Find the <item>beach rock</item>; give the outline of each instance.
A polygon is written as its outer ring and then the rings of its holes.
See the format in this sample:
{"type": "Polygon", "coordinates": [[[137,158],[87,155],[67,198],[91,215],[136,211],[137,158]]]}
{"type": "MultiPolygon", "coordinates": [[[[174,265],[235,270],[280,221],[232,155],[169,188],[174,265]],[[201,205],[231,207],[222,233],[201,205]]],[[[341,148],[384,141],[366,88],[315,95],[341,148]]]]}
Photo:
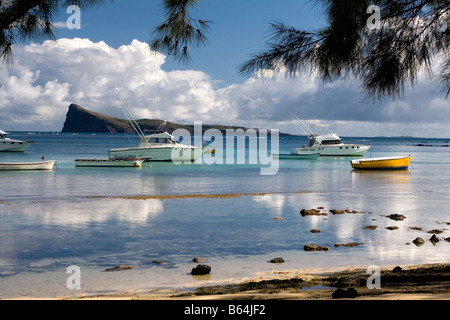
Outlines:
{"type": "Polygon", "coordinates": [[[210,274],[211,270],[211,266],[201,264],[192,269],[191,274],[194,275],[205,275],[210,274]]]}
{"type": "Polygon", "coordinates": [[[275,264],[279,263],[283,263],[286,261],[281,257],[277,257],[279,258],[275,258],[271,260],[270,259],[270,263],[274,263],[275,264]]]}
{"type": "Polygon", "coordinates": [[[393,270],[394,273],[399,273],[403,271],[403,270],[400,266],[396,266],[393,270]]]}
{"type": "Polygon", "coordinates": [[[119,271],[124,271],[131,270],[132,268],[131,266],[127,265],[119,265],[117,266],[112,268],[108,268],[104,270],[108,272],[119,271]]]}
{"type": "Polygon", "coordinates": [[[378,227],[376,226],[366,226],[362,228],[365,229],[370,230],[374,230],[378,227]]]}
{"type": "Polygon", "coordinates": [[[336,290],[332,293],[332,297],[333,299],[350,298],[356,298],[358,295],[358,293],[356,289],[352,287],[346,290],[342,289],[338,289],[336,290]]]}
{"type": "Polygon", "coordinates": [[[153,260],[152,263],[162,265],[167,264],[167,261],[153,260]]]}
{"type": "Polygon", "coordinates": [[[433,234],[433,236],[429,239],[430,243],[431,241],[433,245],[437,244],[440,240],[436,235],[437,234],[433,234]]]}
{"type": "Polygon", "coordinates": [[[385,228],[388,230],[395,230],[400,229],[396,226],[389,226],[385,228]]]}
{"type": "Polygon", "coordinates": [[[450,242],[450,237],[448,237],[444,239],[445,241],[450,242]]]}
{"type": "Polygon", "coordinates": [[[441,230],[436,229],[432,230],[427,231],[427,233],[434,234],[440,234],[444,231],[441,230]]]}
{"type": "Polygon", "coordinates": [[[304,251],[328,251],[331,249],[328,247],[323,247],[313,244],[309,244],[304,246],[304,251]]]}
{"type": "Polygon", "coordinates": [[[419,237],[417,237],[414,241],[413,239],[413,243],[417,246],[421,246],[425,243],[424,239],[423,239],[419,237]]]}
{"type": "Polygon", "coordinates": [[[313,229],[309,231],[312,233],[320,233],[321,231],[317,229],[313,229]]]}
{"type": "Polygon", "coordinates": [[[301,216],[326,216],[327,214],[317,209],[309,209],[311,210],[306,209],[302,209],[300,212],[301,216]]]}
{"type": "Polygon", "coordinates": [[[398,221],[402,221],[407,218],[403,215],[397,214],[392,214],[386,217],[390,218],[392,220],[398,221]]]}
{"type": "Polygon", "coordinates": [[[336,244],[333,246],[338,247],[343,246],[348,247],[352,247],[361,245],[364,243],[351,242],[353,243],[341,244],[336,244]]]}
{"type": "Polygon", "coordinates": [[[344,214],[345,212],[345,210],[331,209],[330,212],[334,215],[340,214],[344,214]]]}
{"type": "Polygon", "coordinates": [[[278,220],[279,221],[283,220],[283,218],[279,217],[274,217],[274,220],[278,220]]]}
{"type": "Polygon", "coordinates": [[[195,257],[192,261],[196,263],[201,263],[205,261],[205,259],[200,257],[195,257]]]}

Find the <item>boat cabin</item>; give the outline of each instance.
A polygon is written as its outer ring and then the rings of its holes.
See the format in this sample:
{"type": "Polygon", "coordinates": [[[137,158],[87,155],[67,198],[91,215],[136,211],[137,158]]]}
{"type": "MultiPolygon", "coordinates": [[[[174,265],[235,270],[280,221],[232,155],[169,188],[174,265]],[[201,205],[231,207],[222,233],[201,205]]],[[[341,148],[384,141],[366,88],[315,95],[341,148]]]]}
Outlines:
{"type": "Polygon", "coordinates": [[[174,142],[174,136],[173,136],[166,132],[160,132],[147,136],[143,137],[138,147],[147,147],[150,145],[154,145],[169,144],[173,145],[177,143],[174,142]]]}
{"type": "Polygon", "coordinates": [[[342,145],[343,143],[341,139],[338,135],[334,134],[325,134],[327,135],[322,135],[316,136],[318,135],[313,135],[310,139],[308,147],[316,147],[320,145],[325,146],[331,146],[342,145]]]}

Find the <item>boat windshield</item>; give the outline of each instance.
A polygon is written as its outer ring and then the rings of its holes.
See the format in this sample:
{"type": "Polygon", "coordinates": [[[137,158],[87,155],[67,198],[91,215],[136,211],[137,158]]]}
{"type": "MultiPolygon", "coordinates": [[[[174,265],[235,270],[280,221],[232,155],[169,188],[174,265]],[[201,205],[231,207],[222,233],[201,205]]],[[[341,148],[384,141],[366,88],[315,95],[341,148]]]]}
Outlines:
{"type": "Polygon", "coordinates": [[[174,144],[174,141],[172,139],[168,138],[150,138],[149,141],[149,143],[162,144],[174,144]]]}
{"type": "Polygon", "coordinates": [[[322,143],[324,145],[337,145],[342,144],[342,141],[340,140],[323,140],[322,143]]]}

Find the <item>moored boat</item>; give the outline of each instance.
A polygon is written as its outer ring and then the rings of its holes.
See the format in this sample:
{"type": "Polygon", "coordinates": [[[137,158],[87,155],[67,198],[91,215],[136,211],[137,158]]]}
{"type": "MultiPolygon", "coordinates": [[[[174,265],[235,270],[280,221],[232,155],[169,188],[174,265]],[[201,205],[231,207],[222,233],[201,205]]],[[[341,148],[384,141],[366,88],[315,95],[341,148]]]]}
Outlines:
{"type": "Polygon", "coordinates": [[[307,135],[308,139],[308,145],[295,149],[297,154],[316,152],[320,153],[320,156],[364,156],[367,151],[371,148],[371,145],[357,144],[347,144],[342,141],[341,137],[334,133],[325,133],[321,134],[312,131],[316,128],[323,127],[330,127],[327,125],[313,125],[310,130],[297,116],[293,116],[299,123],[307,135]]]}
{"type": "Polygon", "coordinates": [[[8,137],[8,133],[2,130],[0,130],[0,152],[23,152],[27,150],[33,143],[32,141],[24,141],[20,140],[12,139],[8,137]]]}
{"type": "Polygon", "coordinates": [[[277,159],[290,160],[316,160],[319,158],[320,154],[321,153],[307,153],[299,154],[295,153],[292,153],[288,154],[273,154],[273,158],[277,159]]]}
{"type": "Polygon", "coordinates": [[[173,136],[167,132],[161,131],[147,136],[143,135],[139,144],[135,147],[113,149],[109,151],[109,159],[115,159],[138,158],[143,158],[147,161],[195,161],[203,152],[203,147],[198,147],[176,143],[173,136]]]}
{"type": "Polygon", "coordinates": [[[13,171],[40,170],[52,170],[56,161],[54,160],[48,160],[50,161],[30,162],[12,162],[0,163],[0,171],[13,171]]]}
{"type": "Polygon", "coordinates": [[[388,157],[372,158],[353,160],[350,161],[352,168],[359,170],[407,170],[409,166],[412,159],[412,155],[407,157],[388,157]]]}
{"type": "Polygon", "coordinates": [[[139,168],[142,167],[142,163],[144,162],[144,159],[76,159],[75,162],[75,166],[78,167],[135,167],[139,168]]]}

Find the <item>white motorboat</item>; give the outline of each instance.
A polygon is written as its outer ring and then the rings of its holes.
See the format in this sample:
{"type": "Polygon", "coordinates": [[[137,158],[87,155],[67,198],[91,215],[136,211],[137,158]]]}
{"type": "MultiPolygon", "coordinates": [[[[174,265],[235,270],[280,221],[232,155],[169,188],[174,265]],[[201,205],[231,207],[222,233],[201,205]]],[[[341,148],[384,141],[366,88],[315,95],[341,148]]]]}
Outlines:
{"type": "Polygon", "coordinates": [[[75,162],[76,167],[132,167],[141,168],[144,161],[143,159],[120,159],[116,160],[112,159],[76,159],[75,162]]]}
{"type": "Polygon", "coordinates": [[[32,141],[25,141],[17,140],[9,138],[7,133],[5,131],[1,130],[0,131],[0,152],[23,152],[27,150],[33,143],[32,141]]]}
{"type": "MultiPolygon", "coordinates": [[[[347,144],[343,143],[341,138],[337,134],[333,133],[318,134],[309,129],[299,118],[293,117],[296,119],[302,124],[303,128],[307,134],[309,141],[308,145],[300,148],[295,148],[291,150],[291,153],[295,153],[298,154],[316,152],[320,153],[320,156],[363,156],[371,147],[371,145],[357,144],[347,144]]],[[[325,127],[330,127],[327,125],[313,125],[312,128],[325,127]]]]}
{"type": "Polygon", "coordinates": [[[12,162],[0,163],[0,171],[17,171],[38,170],[52,170],[56,161],[54,160],[48,160],[50,161],[30,162],[12,162]]]}
{"type": "Polygon", "coordinates": [[[203,153],[203,148],[189,145],[179,144],[174,141],[174,136],[166,132],[162,131],[163,132],[157,132],[151,135],[143,135],[140,142],[136,147],[113,149],[109,150],[109,159],[115,159],[143,158],[147,161],[195,161],[203,153]]]}

